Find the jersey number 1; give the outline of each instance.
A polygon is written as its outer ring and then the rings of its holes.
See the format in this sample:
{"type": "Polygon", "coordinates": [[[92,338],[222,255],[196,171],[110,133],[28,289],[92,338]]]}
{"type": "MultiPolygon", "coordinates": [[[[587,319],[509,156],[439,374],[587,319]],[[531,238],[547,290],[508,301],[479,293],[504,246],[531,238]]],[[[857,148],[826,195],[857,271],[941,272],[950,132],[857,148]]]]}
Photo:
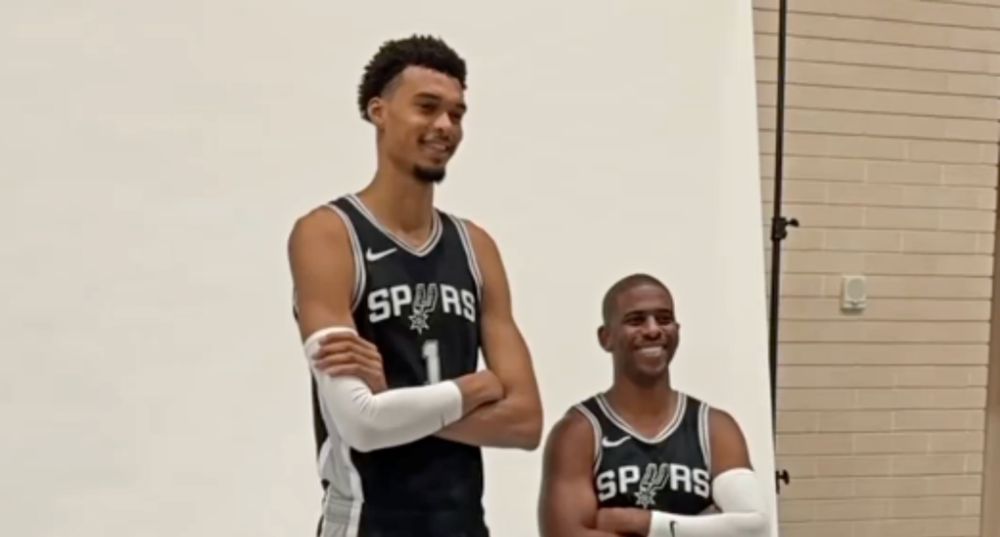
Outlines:
{"type": "Polygon", "coordinates": [[[440,365],[439,346],[437,340],[428,340],[423,343],[422,354],[425,361],[428,384],[438,383],[441,379],[440,365]]]}

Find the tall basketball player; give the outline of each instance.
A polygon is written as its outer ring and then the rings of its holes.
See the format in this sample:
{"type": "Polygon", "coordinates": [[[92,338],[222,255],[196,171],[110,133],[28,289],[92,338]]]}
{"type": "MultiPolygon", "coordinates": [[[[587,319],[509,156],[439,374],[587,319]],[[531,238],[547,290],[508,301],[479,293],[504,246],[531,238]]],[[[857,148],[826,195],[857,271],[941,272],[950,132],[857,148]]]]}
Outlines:
{"type": "Polygon", "coordinates": [[[497,245],[479,225],[436,208],[433,195],[464,135],[466,64],[447,44],[435,38],[415,36],[385,43],[367,65],[359,90],[358,111],[375,129],[378,165],[371,182],[358,192],[343,195],[297,219],[289,238],[289,258],[296,295],[296,316],[313,377],[313,401],[320,476],[324,491],[324,508],[318,532],[321,537],[488,536],[482,504],[484,479],[480,448],[487,446],[534,450],[540,442],[542,418],[539,394],[528,348],[512,315],[510,290],[497,245]],[[477,369],[480,349],[487,368],[477,369]]]}
{"type": "Polygon", "coordinates": [[[729,414],[671,387],[669,366],[679,344],[679,328],[671,294],[662,283],[650,275],[638,274],[625,277],[610,288],[603,300],[603,323],[597,332],[601,347],[612,355],[614,376],[610,389],[586,399],[569,410],[554,427],[546,441],[539,509],[539,524],[542,537],[599,537],[624,536],[673,537],[755,537],[765,535],[768,526],[762,497],[739,426],[729,414]]]}

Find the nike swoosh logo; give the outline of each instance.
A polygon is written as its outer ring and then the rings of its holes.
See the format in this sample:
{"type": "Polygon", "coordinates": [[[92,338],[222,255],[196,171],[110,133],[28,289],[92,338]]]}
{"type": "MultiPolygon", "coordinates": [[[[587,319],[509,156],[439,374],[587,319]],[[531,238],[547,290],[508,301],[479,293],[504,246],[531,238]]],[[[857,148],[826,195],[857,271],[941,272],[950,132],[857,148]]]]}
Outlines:
{"type": "Polygon", "coordinates": [[[625,436],[617,440],[611,441],[606,437],[602,437],[602,442],[601,440],[602,447],[609,448],[613,448],[621,445],[625,442],[631,437],[625,436]]]}
{"type": "Polygon", "coordinates": [[[395,252],[397,249],[394,247],[383,251],[376,253],[369,248],[366,252],[365,256],[367,261],[372,262],[376,261],[389,255],[395,252]]]}

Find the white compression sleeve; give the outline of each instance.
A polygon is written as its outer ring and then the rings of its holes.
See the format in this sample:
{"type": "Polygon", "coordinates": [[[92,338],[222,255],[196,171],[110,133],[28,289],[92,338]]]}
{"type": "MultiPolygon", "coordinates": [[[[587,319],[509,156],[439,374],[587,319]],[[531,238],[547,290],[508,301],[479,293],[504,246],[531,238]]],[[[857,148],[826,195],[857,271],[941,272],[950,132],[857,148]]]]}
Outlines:
{"type": "Polygon", "coordinates": [[[356,332],[349,327],[328,327],[311,334],[304,343],[304,351],[317,384],[317,391],[325,410],[333,419],[335,427],[347,444],[358,451],[368,451],[408,443],[432,434],[462,417],[462,395],[457,385],[450,380],[426,386],[399,388],[373,394],[368,385],[358,377],[348,376],[332,377],[315,369],[312,357],[320,349],[320,341],[327,335],[340,331],[356,332]]]}
{"type": "Polygon", "coordinates": [[[714,502],[723,513],[706,515],[678,515],[662,512],[653,512],[648,537],[765,537],[768,526],[765,503],[760,491],[760,487],[753,471],[746,468],[736,468],[722,473],[714,479],[712,485],[714,502]]]}

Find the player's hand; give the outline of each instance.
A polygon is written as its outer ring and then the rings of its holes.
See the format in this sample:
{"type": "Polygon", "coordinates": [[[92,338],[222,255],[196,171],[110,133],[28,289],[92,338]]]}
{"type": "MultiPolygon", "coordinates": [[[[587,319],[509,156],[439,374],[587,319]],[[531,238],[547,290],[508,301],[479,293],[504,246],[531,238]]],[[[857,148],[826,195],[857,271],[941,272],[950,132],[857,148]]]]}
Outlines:
{"type": "Polygon", "coordinates": [[[490,402],[496,401],[501,399],[504,397],[505,393],[504,387],[498,376],[490,370],[486,369],[479,372],[481,374],[486,378],[486,383],[485,399],[490,402]]]}
{"type": "Polygon", "coordinates": [[[319,350],[311,357],[317,370],[331,376],[356,376],[363,380],[375,394],[387,389],[381,356],[378,350],[373,344],[358,336],[347,332],[329,334],[321,341],[319,350]]]}
{"type": "Polygon", "coordinates": [[[641,509],[633,508],[603,508],[598,510],[597,514],[596,523],[597,529],[608,532],[627,535],[647,535],[649,531],[651,516],[649,512],[641,509]]]}
{"type": "Polygon", "coordinates": [[[495,402],[503,398],[504,394],[504,388],[498,377],[491,370],[485,369],[457,378],[455,382],[462,394],[463,404],[463,415],[483,405],[495,402]]]}

